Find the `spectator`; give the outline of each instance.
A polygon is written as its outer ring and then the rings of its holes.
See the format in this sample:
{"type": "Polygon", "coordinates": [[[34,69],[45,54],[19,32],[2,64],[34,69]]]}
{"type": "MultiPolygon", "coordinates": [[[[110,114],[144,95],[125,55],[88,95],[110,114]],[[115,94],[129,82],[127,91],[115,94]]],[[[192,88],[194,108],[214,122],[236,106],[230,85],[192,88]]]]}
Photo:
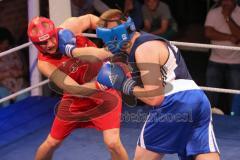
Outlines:
{"type": "Polygon", "coordinates": [[[112,1],[108,0],[102,0],[103,2],[109,6],[109,8],[114,9],[118,9],[123,10],[124,8],[124,6],[125,0],[110,0],[112,1]]]}
{"type": "Polygon", "coordinates": [[[133,19],[135,26],[138,29],[142,29],[143,25],[143,18],[141,10],[142,6],[142,4],[137,0],[125,0],[124,7],[124,15],[129,16],[133,19]]]}
{"type": "MultiPolygon", "coordinates": [[[[205,23],[205,33],[206,37],[210,39],[212,44],[234,46],[240,46],[240,7],[236,4],[236,0],[220,0],[219,5],[215,8],[210,10],[207,16],[205,23]]],[[[240,52],[238,51],[217,49],[212,49],[207,70],[207,86],[214,87],[225,87],[233,89],[240,89],[240,52]],[[226,86],[222,85],[226,84],[226,86]]],[[[209,93],[209,97],[212,103],[212,106],[217,107],[219,106],[219,94],[215,93],[209,93]]]]}
{"type": "MultiPolygon", "coordinates": [[[[105,4],[105,3],[100,0],[71,0],[71,6],[72,16],[75,17],[81,16],[87,14],[91,14],[89,13],[96,15],[96,14],[100,14],[104,12],[110,8],[105,4]],[[96,12],[98,13],[95,13],[96,12]]],[[[98,46],[102,46],[102,42],[100,40],[93,38],[89,38],[98,46]]],[[[92,33],[96,33],[94,32],[96,31],[89,29],[84,32],[92,33]]]]}
{"type": "Polygon", "coordinates": [[[156,0],[145,0],[144,3],[142,10],[143,17],[144,21],[144,30],[153,34],[158,35],[164,38],[168,39],[172,39],[175,34],[176,34],[177,30],[177,25],[174,19],[171,14],[170,10],[167,4],[163,3],[162,1],[156,0]]]}
{"type": "MultiPolygon", "coordinates": [[[[20,57],[23,64],[24,78],[27,83],[27,86],[30,82],[28,81],[30,81],[29,68],[29,49],[28,47],[23,49],[22,48],[19,52],[20,55],[21,53],[21,56],[20,57]]],[[[27,34],[27,26],[25,26],[24,28],[23,26],[22,33],[21,32],[20,36],[16,42],[17,47],[18,45],[22,45],[28,42],[29,42],[29,40],[27,34]]]]}
{"type": "MultiPolygon", "coordinates": [[[[0,98],[2,98],[18,91],[25,87],[25,81],[23,77],[23,65],[19,56],[17,53],[11,53],[13,54],[9,54],[2,57],[0,57],[0,73],[1,71],[0,78],[0,98]]],[[[0,52],[6,51],[14,46],[14,39],[12,35],[9,30],[3,27],[0,27],[0,52]]],[[[24,95],[21,95],[15,98],[15,101],[25,98],[27,94],[24,95]]],[[[1,106],[5,106],[9,104],[9,101],[4,102],[1,106]]]]}
{"type": "Polygon", "coordinates": [[[104,3],[100,0],[71,0],[72,14],[73,17],[75,17],[87,14],[92,13],[95,11],[96,11],[101,14],[102,13],[110,8],[104,3]]]}

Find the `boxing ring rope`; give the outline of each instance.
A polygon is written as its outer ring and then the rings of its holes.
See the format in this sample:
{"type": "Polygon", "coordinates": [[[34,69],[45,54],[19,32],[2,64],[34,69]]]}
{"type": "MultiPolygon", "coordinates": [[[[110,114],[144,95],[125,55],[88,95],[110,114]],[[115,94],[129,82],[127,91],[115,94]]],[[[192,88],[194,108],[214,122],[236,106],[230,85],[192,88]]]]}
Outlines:
{"type": "Polygon", "coordinates": [[[37,84],[26,88],[19,91],[8,96],[1,99],[0,100],[0,104],[4,102],[13,98],[15,98],[15,97],[30,91],[33,89],[40,87],[43,85],[47,84],[48,82],[49,84],[49,79],[47,79],[37,84]]]}
{"type": "Polygon", "coordinates": [[[240,90],[229,89],[219,88],[210,87],[200,86],[201,89],[205,91],[215,92],[222,93],[236,94],[240,94],[240,90]]]}
{"type": "Polygon", "coordinates": [[[218,49],[229,50],[233,50],[240,51],[240,47],[227,46],[217,45],[206,44],[194,43],[184,42],[170,41],[170,43],[175,45],[177,46],[181,46],[194,48],[198,48],[213,49],[218,49]]]}
{"type": "MultiPolygon", "coordinates": [[[[15,93],[1,99],[0,100],[0,104],[17,96],[25,93],[30,91],[35,88],[40,87],[45,84],[49,83],[50,80],[48,79],[45,80],[37,84],[21,90],[15,93]]],[[[240,94],[240,90],[226,89],[220,88],[208,87],[200,86],[201,89],[205,91],[215,92],[220,93],[238,94],[240,94]]]]}
{"type": "MultiPolygon", "coordinates": [[[[220,49],[231,50],[235,50],[240,51],[240,47],[226,46],[218,45],[206,44],[196,43],[180,42],[174,41],[170,41],[170,43],[175,45],[177,46],[181,46],[194,48],[198,48],[215,49],[220,49]]],[[[31,90],[42,86],[48,83],[51,80],[47,79],[35,85],[28,87],[10,95],[1,99],[0,100],[0,104],[17,96],[25,93],[31,91],[31,90]]],[[[221,93],[240,94],[240,90],[229,89],[217,88],[211,87],[201,86],[199,87],[205,91],[216,92],[221,93]]],[[[0,57],[4,56],[32,45],[32,42],[29,42],[8,50],[0,53],[0,57]]],[[[96,38],[96,34],[84,33],[83,34],[83,35],[92,38],[96,38]]]]}
{"type": "Polygon", "coordinates": [[[10,49],[6,51],[0,53],[0,57],[7,55],[13,52],[15,52],[24,48],[29,47],[32,43],[33,42],[30,42],[26,43],[17,47],[10,49]]]}
{"type": "MultiPolygon", "coordinates": [[[[196,43],[182,42],[174,41],[170,41],[170,43],[175,45],[177,46],[181,46],[195,48],[199,48],[214,49],[218,49],[233,50],[240,51],[240,47],[228,46],[217,45],[207,44],[196,43]]],[[[97,38],[96,35],[97,34],[83,33],[83,35],[91,38],[97,38]]]]}

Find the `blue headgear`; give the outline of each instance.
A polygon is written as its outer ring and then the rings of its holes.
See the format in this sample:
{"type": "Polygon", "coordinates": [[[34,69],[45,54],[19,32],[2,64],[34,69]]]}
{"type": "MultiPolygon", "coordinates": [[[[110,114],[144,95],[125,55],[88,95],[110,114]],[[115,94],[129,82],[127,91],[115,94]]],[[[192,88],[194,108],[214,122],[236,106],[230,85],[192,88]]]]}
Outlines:
{"type": "MultiPolygon", "coordinates": [[[[128,17],[127,21],[115,27],[111,28],[97,27],[96,32],[97,37],[103,40],[103,41],[110,51],[114,54],[120,53],[123,50],[127,47],[133,35],[136,30],[134,23],[130,17],[128,17]]],[[[115,20],[106,20],[106,22],[109,21],[117,21],[115,20]]]]}

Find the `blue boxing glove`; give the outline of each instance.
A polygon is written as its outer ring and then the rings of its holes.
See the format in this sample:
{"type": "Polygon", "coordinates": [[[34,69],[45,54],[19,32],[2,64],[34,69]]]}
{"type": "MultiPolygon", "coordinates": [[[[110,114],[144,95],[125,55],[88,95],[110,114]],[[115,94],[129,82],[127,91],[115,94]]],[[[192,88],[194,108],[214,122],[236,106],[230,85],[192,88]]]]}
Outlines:
{"type": "Polygon", "coordinates": [[[58,46],[59,50],[61,53],[70,57],[74,57],[72,55],[72,51],[75,47],[76,49],[76,40],[75,36],[70,30],[66,29],[63,29],[58,32],[58,39],[59,43],[58,46]]]}
{"type": "Polygon", "coordinates": [[[104,63],[99,72],[97,76],[97,81],[101,84],[107,87],[116,89],[122,91],[124,94],[131,95],[133,94],[133,89],[136,84],[136,82],[130,78],[128,78],[122,68],[117,64],[107,62],[105,63],[104,63]]]}

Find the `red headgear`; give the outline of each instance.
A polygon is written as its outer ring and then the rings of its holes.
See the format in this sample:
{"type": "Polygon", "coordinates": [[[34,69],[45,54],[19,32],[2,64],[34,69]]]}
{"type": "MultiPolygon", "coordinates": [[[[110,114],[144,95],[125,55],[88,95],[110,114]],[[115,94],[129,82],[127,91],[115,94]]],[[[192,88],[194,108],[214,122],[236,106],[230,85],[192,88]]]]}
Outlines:
{"type": "Polygon", "coordinates": [[[47,53],[46,52],[40,45],[44,43],[50,38],[54,36],[58,42],[57,30],[56,29],[54,23],[50,19],[43,17],[36,17],[30,21],[28,27],[28,36],[38,50],[43,53],[47,53]]]}

